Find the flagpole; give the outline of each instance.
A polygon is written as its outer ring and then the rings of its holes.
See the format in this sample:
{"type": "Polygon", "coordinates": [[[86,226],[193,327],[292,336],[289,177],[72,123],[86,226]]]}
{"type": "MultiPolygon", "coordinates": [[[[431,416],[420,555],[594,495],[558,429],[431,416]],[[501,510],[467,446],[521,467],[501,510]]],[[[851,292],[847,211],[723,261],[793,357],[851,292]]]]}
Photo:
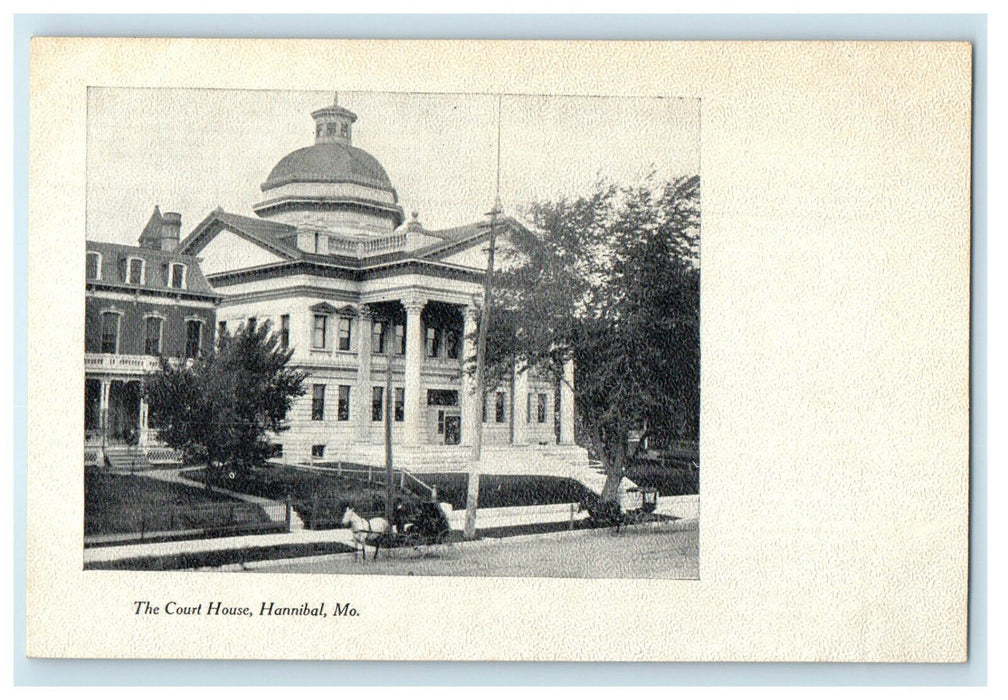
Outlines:
{"type": "Polygon", "coordinates": [[[501,209],[500,202],[500,169],[501,97],[498,95],[497,136],[497,163],[495,199],[493,209],[489,212],[490,220],[490,230],[487,266],[484,281],[483,306],[479,321],[476,376],[476,395],[479,406],[475,420],[477,426],[474,436],[472,458],[468,480],[464,534],[466,538],[474,538],[478,501],[483,425],[482,415],[485,408],[485,376],[487,332],[492,304],[496,232],[496,221],[501,209]]]}

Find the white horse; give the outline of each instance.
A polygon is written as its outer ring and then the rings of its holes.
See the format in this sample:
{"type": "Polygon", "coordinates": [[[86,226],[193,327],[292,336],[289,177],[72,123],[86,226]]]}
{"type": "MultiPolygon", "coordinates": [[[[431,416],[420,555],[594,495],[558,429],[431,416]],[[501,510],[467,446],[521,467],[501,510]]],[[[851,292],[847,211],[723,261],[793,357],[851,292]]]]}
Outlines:
{"type": "Polygon", "coordinates": [[[362,556],[362,564],[366,559],[366,545],[371,545],[375,547],[374,559],[376,559],[382,541],[387,541],[390,530],[390,524],[384,517],[377,517],[367,520],[357,514],[352,508],[348,507],[342,519],[343,526],[350,526],[355,542],[355,559],[356,557],[356,546],[360,545],[362,556]]]}

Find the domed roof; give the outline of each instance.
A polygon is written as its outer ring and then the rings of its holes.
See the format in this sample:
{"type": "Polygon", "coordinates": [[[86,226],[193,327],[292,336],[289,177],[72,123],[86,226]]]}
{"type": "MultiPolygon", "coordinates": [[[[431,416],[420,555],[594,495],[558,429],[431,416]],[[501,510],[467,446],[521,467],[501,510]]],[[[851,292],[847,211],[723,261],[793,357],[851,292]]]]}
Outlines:
{"type": "Polygon", "coordinates": [[[363,150],[345,143],[336,141],[315,144],[295,151],[282,158],[272,170],[261,188],[263,192],[293,182],[336,183],[354,183],[394,192],[390,179],[381,164],[371,155],[363,150]]]}

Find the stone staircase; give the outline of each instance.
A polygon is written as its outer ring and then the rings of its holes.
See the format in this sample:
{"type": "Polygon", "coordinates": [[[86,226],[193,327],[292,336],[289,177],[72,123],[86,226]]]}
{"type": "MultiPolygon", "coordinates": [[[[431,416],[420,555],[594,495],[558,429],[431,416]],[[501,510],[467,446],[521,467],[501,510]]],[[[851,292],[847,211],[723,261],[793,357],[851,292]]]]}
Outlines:
{"type": "Polygon", "coordinates": [[[157,446],[142,447],[117,445],[115,446],[105,446],[104,451],[105,462],[111,470],[125,472],[142,471],[170,466],[177,466],[181,464],[181,460],[177,452],[169,448],[157,446]]]}
{"type": "Polygon", "coordinates": [[[144,451],[138,448],[129,446],[107,446],[104,451],[106,462],[113,471],[127,472],[147,470],[152,468],[152,466],[146,457],[144,451]]]}

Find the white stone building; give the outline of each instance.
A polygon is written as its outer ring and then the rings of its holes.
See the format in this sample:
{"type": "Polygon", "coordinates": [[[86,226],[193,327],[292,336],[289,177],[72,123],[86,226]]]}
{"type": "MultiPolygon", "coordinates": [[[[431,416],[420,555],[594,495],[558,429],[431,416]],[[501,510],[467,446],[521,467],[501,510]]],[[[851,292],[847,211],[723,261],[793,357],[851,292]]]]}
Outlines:
{"type": "MultiPolygon", "coordinates": [[[[180,253],[197,257],[214,292],[221,295],[216,322],[233,330],[246,323],[270,321],[294,352],[291,364],[309,372],[305,395],[294,404],[289,430],[276,437],[285,462],[344,461],[381,465],[384,458],[384,405],[392,399],[394,456],[397,466],[424,471],[465,469],[478,421],[482,419],[485,470],[517,471],[516,465],[550,463],[553,471],[587,462],[586,452],[574,444],[573,367],[567,367],[567,382],[550,382],[518,370],[504,386],[489,387],[482,408],[462,362],[473,355],[477,308],[480,304],[491,222],[487,220],[452,229],[427,230],[414,218],[407,223],[388,174],[374,157],[351,144],[355,114],[336,103],[313,112],[316,143],[283,156],[261,186],[262,200],[253,206],[255,218],[214,210],[181,242],[180,253]],[[392,371],[392,397],[386,396],[386,376],[392,371]]],[[[515,219],[501,216],[495,223],[499,245],[507,247],[509,238],[531,234],[515,219]]]]}

